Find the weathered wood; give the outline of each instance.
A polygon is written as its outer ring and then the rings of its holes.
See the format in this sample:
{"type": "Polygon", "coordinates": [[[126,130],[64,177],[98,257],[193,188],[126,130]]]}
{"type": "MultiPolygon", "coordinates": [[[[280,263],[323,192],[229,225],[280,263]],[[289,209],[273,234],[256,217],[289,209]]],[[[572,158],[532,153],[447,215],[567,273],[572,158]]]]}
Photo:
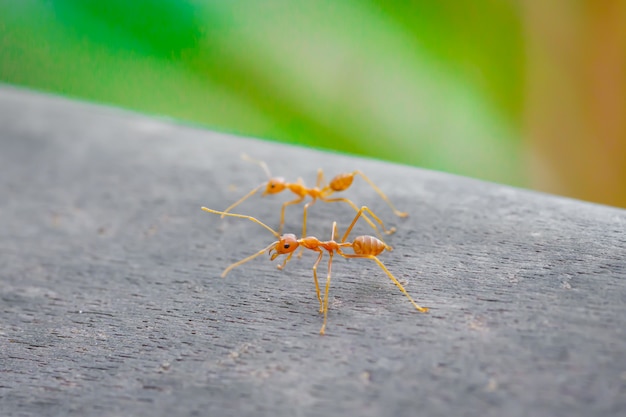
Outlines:
{"type": "MultiPolygon", "coordinates": [[[[230,136],[117,110],[4,87],[0,89],[0,342],[0,415],[113,415],[158,416],[172,415],[371,416],[623,416],[626,412],[626,211],[429,171],[230,136]],[[266,178],[259,168],[238,158],[242,152],[266,161],[274,174],[313,185],[319,166],[330,176],[357,168],[369,175],[410,218],[399,220],[366,184],[358,179],[346,195],[371,209],[399,231],[387,239],[395,250],[380,257],[418,302],[432,310],[420,315],[372,261],[338,259],[334,262],[327,336],[318,335],[321,323],[311,272],[315,256],[309,253],[279,272],[265,256],[236,269],[224,280],[218,276],[225,267],[270,243],[274,237],[250,221],[217,217],[200,211],[201,205],[221,210],[266,178]]],[[[317,204],[309,212],[309,233],[327,239],[334,219],[343,231],[354,214],[346,204],[317,204]]],[[[277,226],[280,204],[292,197],[254,197],[236,210],[277,226]]],[[[300,233],[301,205],[287,210],[287,229],[300,233]]]]}

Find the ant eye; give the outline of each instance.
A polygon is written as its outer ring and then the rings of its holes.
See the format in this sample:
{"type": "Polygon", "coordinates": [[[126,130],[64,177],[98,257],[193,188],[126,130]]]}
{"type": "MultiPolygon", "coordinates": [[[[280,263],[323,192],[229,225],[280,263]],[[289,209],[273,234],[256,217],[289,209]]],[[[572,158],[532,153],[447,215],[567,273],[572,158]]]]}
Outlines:
{"type": "Polygon", "coordinates": [[[288,249],[290,246],[290,244],[284,244],[284,249],[288,249]]]}

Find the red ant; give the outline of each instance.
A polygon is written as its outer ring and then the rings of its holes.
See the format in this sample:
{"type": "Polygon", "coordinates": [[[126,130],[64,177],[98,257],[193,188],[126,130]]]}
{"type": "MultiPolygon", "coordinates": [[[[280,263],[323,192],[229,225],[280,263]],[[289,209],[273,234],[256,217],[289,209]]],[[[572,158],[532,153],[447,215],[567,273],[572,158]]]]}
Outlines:
{"type": "MultiPolygon", "coordinates": [[[[265,162],[252,159],[246,155],[242,155],[242,158],[259,165],[264,170],[268,177],[268,181],[261,184],[223,211],[222,218],[235,207],[264,187],[266,187],[262,195],[275,194],[288,190],[297,195],[296,199],[283,203],[281,210],[281,214],[278,232],[282,233],[285,220],[285,210],[287,206],[301,203],[308,195],[312,200],[304,205],[302,237],[306,237],[307,211],[318,199],[325,202],[344,202],[348,204],[358,213],[358,207],[350,200],[346,198],[329,198],[332,194],[346,190],[351,186],[355,176],[358,175],[362,177],[390,207],[398,217],[407,217],[408,213],[398,211],[383,192],[364,174],[358,170],[337,175],[326,185],[322,186],[324,176],[322,169],[318,170],[316,187],[308,188],[300,177],[295,184],[287,182],[282,177],[272,177],[265,162]]],[[[386,229],[382,221],[369,210],[367,211],[381,227],[385,234],[395,233],[395,228],[386,229]]],[[[364,213],[363,218],[376,232],[382,239],[378,229],[364,213]]]]}
{"type": "Polygon", "coordinates": [[[258,252],[228,266],[220,276],[225,277],[231,270],[263,254],[267,251],[272,261],[281,255],[287,255],[282,264],[276,265],[281,271],[292,257],[294,252],[299,246],[319,253],[312,269],[317,296],[320,306],[319,312],[324,314],[323,324],[319,333],[324,335],[327,320],[328,306],[328,298],[333,257],[335,253],[345,258],[364,258],[374,260],[398,288],[402,291],[417,310],[426,313],[428,308],[418,306],[401,284],[377,257],[385,250],[392,250],[387,244],[372,236],[358,236],[351,242],[346,242],[348,236],[359,218],[366,212],[373,215],[368,207],[363,206],[358,211],[352,222],[339,242],[334,240],[337,229],[337,222],[333,222],[333,227],[330,241],[321,241],[313,236],[297,239],[294,234],[280,234],[254,217],[240,214],[222,212],[203,207],[202,210],[216,214],[248,219],[262,226],[271,232],[279,240],[272,243],[258,252]],[[322,301],[317,275],[317,268],[323,257],[325,250],[329,254],[328,269],[324,297],[322,301]],[[348,254],[343,252],[343,248],[352,248],[355,254],[348,254]]]}

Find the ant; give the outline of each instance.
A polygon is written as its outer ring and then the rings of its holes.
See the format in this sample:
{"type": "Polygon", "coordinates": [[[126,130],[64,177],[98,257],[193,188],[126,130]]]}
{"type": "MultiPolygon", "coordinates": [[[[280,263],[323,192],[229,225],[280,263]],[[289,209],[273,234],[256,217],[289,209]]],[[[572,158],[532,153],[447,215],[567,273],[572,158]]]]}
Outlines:
{"type": "Polygon", "coordinates": [[[319,312],[324,314],[323,324],[319,333],[324,335],[327,321],[329,293],[333,257],[335,253],[345,258],[364,258],[374,260],[398,288],[402,291],[417,310],[424,313],[429,309],[425,307],[419,307],[401,284],[378,258],[377,256],[385,250],[392,250],[386,243],[372,236],[358,236],[351,242],[345,242],[359,218],[363,216],[365,212],[372,214],[368,207],[362,206],[358,211],[352,222],[339,242],[334,240],[337,233],[337,222],[334,221],[330,241],[321,241],[313,236],[297,239],[294,234],[280,234],[254,217],[240,214],[222,212],[203,207],[201,208],[206,212],[251,220],[270,231],[278,239],[258,252],[228,266],[221,275],[223,279],[231,270],[263,254],[267,251],[272,261],[281,255],[287,255],[282,264],[276,265],[281,271],[292,257],[294,252],[299,246],[319,253],[312,269],[317,296],[320,306],[319,312]],[[321,296],[317,275],[317,268],[323,257],[325,251],[329,257],[324,299],[321,296]],[[345,253],[342,248],[352,248],[354,254],[345,253]]]}
{"type": "MultiPolygon", "coordinates": [[[[344,202],[348,204],[358,213],[358,207],[350,200],[346,198],[329,198],[332,194],[346,190],[351,186],[355,176],[360,175],[391,208],[396,215],[403,218],[408,216],[408,213],[397,210],[384,193],[364,174],[358,170],[348,173],[338,174],[327,184],[322,186],[324,175],[322,169],[318,169],[316,187],[308,188],[300,177],[295,183],[286,182],[284,178],[272,177],[266,162],[255,160],[244,154],[241,158],[257,164],[267,173],[268,181],[261,184],[223,211],[222,218],[234,208],[253,195],[262,188],[266,187],[262,195],[275,194],[288,190],[297,195],[296,199],[283,203],[278,231],[281,234],[285,220],[285,210],[287,206],[301,203],[308,195],[312,200],[304,205],[302,237],[306,237],[307,217],[307,211],[318,199],[325,202],[344,202]]],[[[382,221],[369,210],[366,210],[380,226],[385,234],[391,234],[395,232],[395,226],[387,230],[382,221]]],[[[378,229],[364,213],[363,217],[382,239],[378,229]]]]}

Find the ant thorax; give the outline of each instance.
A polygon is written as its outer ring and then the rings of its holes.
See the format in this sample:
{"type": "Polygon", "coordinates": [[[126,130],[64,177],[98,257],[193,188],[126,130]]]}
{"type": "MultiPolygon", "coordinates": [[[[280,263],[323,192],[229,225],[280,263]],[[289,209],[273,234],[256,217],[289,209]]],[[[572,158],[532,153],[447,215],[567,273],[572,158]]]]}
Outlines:
{"type": "Polygon", "coordinates": [[[301,239],[300,240],[300,244],[306,248],[309,249],[314,249],[319,247],[323,243],[317,238],[312,236],[308,236],[301,239]]]}

